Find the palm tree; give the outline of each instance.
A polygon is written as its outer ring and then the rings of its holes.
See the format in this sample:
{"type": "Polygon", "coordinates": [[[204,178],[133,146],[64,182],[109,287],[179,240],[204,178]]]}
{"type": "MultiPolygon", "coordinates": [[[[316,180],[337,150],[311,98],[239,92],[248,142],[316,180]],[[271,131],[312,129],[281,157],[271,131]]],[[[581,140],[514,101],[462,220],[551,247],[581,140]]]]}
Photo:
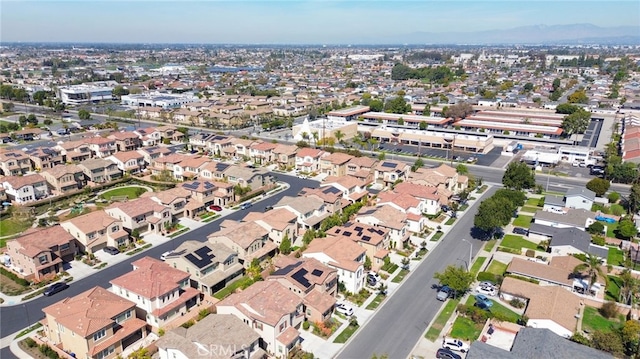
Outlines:
{"type": "Polygon", "coordinates": [[[337,130],[334,132],[334,136],[338,143],[342,144],[342,139],[343,139],[345,135],[341,130],[337,130]]]}
{"type": "Polygon", "coordinates": [[[370,149],[373,150],[375,147],[376,149],[379,142],[379,140],[373,137],[368,140],[368,141],[371,147],[370,149]]]}
{"type": "Polygon", "coordinates": [[[639,281],[634,277],[632,275],[630,269],[627,268],[621,272],[619,276],[622,281],[618,298],[619,302],[626,304],[631,304],[634,294],[637,293],[640,285],[639,281]]]}
{"type": "Polygon", "coordinates": [[[317,131],[313,131],[315,132],[312,132],[312,136],[314,140],[314,147],[316,147],[317,149],[318,141],[319,136],[317,131]]]}
{"type": "Polygon", "coordinates": [[[587,276],[589,279],[589,291],[596,282],[600,275],[606,282],[607,280],[606,276],[603,273],[601,266],[601,262],[600,258],[596,256],[591,254],[587,254],[585,263],[580,264],[575,267],[573,273],[577,274],[586,270],[587,276]]]}

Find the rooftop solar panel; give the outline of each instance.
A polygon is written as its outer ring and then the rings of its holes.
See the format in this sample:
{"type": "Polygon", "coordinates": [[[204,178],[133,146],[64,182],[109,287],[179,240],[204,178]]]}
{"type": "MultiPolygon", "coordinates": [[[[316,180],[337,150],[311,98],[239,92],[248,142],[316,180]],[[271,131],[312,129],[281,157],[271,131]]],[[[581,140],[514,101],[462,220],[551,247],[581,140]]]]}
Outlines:
{"type": "Polygon", "coordinates": [[[342,233],[344,234],[342,235],[349,237],[352,235],[352,232],[348,231],[346,231],[342,233]]]}
{"type": "Polygon", "coordinates": [[[337,188],[332,186],[331,186],[327,187],[323,190],[323,194],[324,193],[338,194],[342,192],[337,188]]]}
{"type": "Polygon", "coordinates": [[[382,165],[383,167],[390,168],[395,168],[396,166],[396,164],[395,163],[387,162],[383,162],[382,165]]]}
{"type": "Polygon", "coordinates": [[[292,278],[298,282],[306,288],[308,288],[311,284],[307,279],[305,276],[308,272],[306,269],[302,268],[292,275],[292,278]]]}
{"type": "Polygon", "coordinates": [[[212,259],[216,257],[214,256],[216,255],[210,254],[211,250],[208,246],[203,246],[192,253],[186,254],[185,258],[199,268],[203,268],[208,265],[212,263],[212,259]]]}
{"type": "Polygon", "coordinates": [[[362,240],[367,241],[367,242],[371,240],[371,237],[369,236],[362,236],[362,240]]]}
{"type": "Polygon", "coordinates": [[[356,230],[354,231],[361,232],[363,231],[363,227],[357,226],[354,228],[356,230]]]}
{"type": "Polygon", "coordinates": [[[323,271],[318,269],[314,269],[311,274],[314,276],[318,277],[322,275],[323,273],[323,271]]]}

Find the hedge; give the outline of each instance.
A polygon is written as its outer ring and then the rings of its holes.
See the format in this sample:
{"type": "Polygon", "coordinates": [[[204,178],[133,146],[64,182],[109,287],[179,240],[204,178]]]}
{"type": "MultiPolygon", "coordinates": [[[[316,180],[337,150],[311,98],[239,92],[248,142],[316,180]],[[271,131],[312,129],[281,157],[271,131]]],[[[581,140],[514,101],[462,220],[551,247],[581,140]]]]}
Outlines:
{"type": "Polygon", "coordinates": [[[5,269],[5,268],[0,267],[0,273],[5,276],[11,279],[18,284],[26,287],[30,286],[30,282],[20,277],[14,273],[5,269]]]}

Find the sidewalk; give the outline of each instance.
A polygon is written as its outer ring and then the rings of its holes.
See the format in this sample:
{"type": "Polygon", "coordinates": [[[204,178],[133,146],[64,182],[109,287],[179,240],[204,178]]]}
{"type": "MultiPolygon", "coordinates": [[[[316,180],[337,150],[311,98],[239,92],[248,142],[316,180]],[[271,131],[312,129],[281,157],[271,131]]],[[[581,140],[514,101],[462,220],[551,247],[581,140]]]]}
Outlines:
{"type": "MultiPolygon", "coordinates": [[[[95,256],[102,262],[93,267],[76,260],[65,264],[64,270],[76,281],[99,273],[102,268],[122,262],[131,257],[123,253],[115,255],[111,255],[103,251],[96,251],[95,256]],[[106,264],[101,267],[102,263],[106,264]]],[[[38,298],[38,296],[25,300],[22,299],[35,291],[31,291],[15,296],[10,296],[0,292],[0,297],[3,301],[0,306],[13,306],[25,303],[31,300],[38,298]]],[[[147,243],[153,244],[152,246],[135,254],[143,253],[149,249],[168,242],[172,240],[172,238],[158,234],[152,233],[147,234],[143,234],[143,240],[147,243]]],[[[198,221],[188,218],[179,218],[178,223],[189,229],[179,235],[186,234],[193,230],[204,226],[209,223],[198,221]]],[[[260,196],[253,200],[254,203],[277,194],[287,189],[289,185],[284,182],[280,182],[281,190],[260,196]]],[[[226,207],[223,211],[218,213],[221,216],[215,219],[217,220],[237,211],[226,207]]],[[[36,290],[42,290],[44,287],[36,290]]],[[[64,212],[69,210],[61,210],[64,212]]]]}

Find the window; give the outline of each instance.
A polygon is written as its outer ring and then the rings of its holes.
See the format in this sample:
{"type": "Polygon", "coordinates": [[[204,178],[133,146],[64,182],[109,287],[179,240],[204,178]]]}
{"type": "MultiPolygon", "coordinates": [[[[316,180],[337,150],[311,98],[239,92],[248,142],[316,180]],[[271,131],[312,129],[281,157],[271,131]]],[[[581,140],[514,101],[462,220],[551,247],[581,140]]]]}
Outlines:
{"type": "Polygon", "coordinates": [[[60,245],[59,248],[60,251],[65,251],[69,249],[70,245],[67,243],[60,245]]]}
{"type": "Polygon", "coordinates": [[[119,226],[116,225],[111,228],[112,233],[115,232],[117,232],[119,230],[119,226]]]}
{"type": "Polygon", "coordinates": [[[58,330],[60,333],[64,333],[65,331],[64,325],[63,327],[60,323],[57,324],[58,330]]]}
{"type": "Polygon", "coordinates": [[[122,314],[117,317],[116,318],[116,323],[120,323],[131,317],[131,311],[128,311],[122,314]]]}
{"type": "Polygon", "coordinates": [[[98,353],[97,356],[98,359],[102,359],[107,357],[113,353],[115,349],[115,348],[113,345],[109,347],[98,353]]]}
{"type": "Polygon", "coordinates": [[[99,331],[95,333],[94,332],[93,338],[94,342],[95,342],[101,339],[106,336],[106,330],[104,328],[99,331]]]}
{"type": "Polygon", "coordinates": [[[43,255],[38,257],[40,264],[44,264],[48,262],[48,260],[47,255],[43,255]]]}

